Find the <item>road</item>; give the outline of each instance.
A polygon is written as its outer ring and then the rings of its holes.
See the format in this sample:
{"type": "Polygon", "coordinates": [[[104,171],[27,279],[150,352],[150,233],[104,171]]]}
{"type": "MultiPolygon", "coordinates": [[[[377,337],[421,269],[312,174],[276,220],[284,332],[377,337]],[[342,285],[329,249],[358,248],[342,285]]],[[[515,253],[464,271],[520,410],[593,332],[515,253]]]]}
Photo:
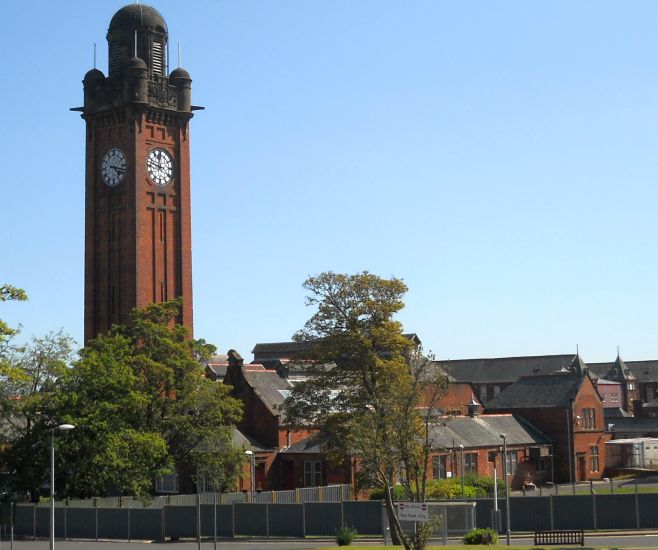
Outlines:
{"type": "MultiPolygon", "coordinates": [[[[133,542],[57,541],[56,550],[146,550],[145,546],[152,549],[159,548],[166,550],[195,550],[199,548],[196,542],[169,542],[165,543],[133,542]]],[[[272,541],[260,540],[246,541],[222,540],[217,543],[217,550],[306,550],[316,548],[320,546],[334,546],[333,540],[296,541],[272,541]]],[[[635,533],[622,536],[618,535],[585,535],[585,546],[592,546],[612,548],[658,548],[658,533],[635,533]]],[[[36,541],[14,541],[12,550],[46,550],[49,544],[46,539],[36,541]]],[[[512,546],[532,546],[533,542],[531,537],[513,537],[512,546]]],[[[203,542],[200,550],[214,550],[213,542],[203,542]]],[[[10,543],[3,540],[0,544],[0,550],[10,550],[10,543]]],[[[505,545],[504,535],[500,540],[498,548],[505,545]]],[[[451,540],[449,544],[460,544],[457,540],[451,540]]]]}

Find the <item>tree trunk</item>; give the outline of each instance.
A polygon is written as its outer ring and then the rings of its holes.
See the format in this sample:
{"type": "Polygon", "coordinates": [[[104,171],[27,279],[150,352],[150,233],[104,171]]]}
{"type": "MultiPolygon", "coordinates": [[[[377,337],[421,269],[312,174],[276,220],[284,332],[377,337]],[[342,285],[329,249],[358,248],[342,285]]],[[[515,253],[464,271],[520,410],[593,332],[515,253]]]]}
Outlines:
{"type": "Polygon", "coordinates": [[[410,550],[410,545],[403,532],[398,518],[395,512],[395,509],[391,495],[389,486],[385,486],[385,490],[384,492],[386,509],[388,517],[392,543],[397,546],[404,545],[405,550],[410,550]]]}

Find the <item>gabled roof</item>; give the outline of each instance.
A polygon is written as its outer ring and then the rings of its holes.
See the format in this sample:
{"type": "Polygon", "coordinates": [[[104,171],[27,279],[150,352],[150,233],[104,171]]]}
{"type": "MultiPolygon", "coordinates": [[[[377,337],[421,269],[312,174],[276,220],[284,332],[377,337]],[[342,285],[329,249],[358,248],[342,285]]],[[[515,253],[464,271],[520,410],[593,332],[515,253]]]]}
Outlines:
{"type": "Polygon", "coordinates": [[[570,373],[563,373],[529,376],[521,377],[518,381],[507,388],[485,406],[487,411],[533,408],[561,408],[568,407],[577,394],[585,377],[570,373]]]}
{"type": "Polygon", "coordinates": [[[281,416],[282,412],[279,408],[283,403],[288,392],[291,390],[292,386],[286,379],[281,377],[276,371],[268,370],[263,369],[259,364],[260,369],[244,368],[243,373],[244,379],[259,397],[268,410],[275,416],[281,416]]]}
{"type": "MultiPolygon", "coordinates": [[[[289,341],[287,342],[261,343],[257,343],[254,347],[252,351],[256,360],[260,361],[284,358],[299,357],[303,357],[304,353],[313,349],[314,341],[289,341]]],[[[416,333],[408,333],[403,336],[410,340],[416,345],[422,344],[416,333]]]]}
{"type": "Polygon", "coordinates": [[[273,451],[274,449],[265,445],[261,443],[255,439],[243,433],[237,429],[234,429],[232,435],[232,444],[234,448],[242,448],[246,450],[250,450],[257,452],[273,451]]]}
{"type": "Polygon", "coordinates": [[[492,358],[449,360],[440,360],[435,362],[456,381],[475,383],[514,383],[522,376],[548,374],[556,372],[562,369],[568,369],[574,360],[574,353],[569,354],[492,358]]]}
{"type": "Polygon", "coordinates": [[[452,449],[462,445],[466,448],[499,447],[502,443],[501,434],[507,434],[507,445],[532,445],[549,444],[550,440],[538,430],[526,422],[509,414],[493,414],[474,417],[453,417],[445,422],[445,424],[434,427],[431,432],[434,448],[452,449]]]}
{"type": "Polygon", "coordinates": [[[301,440],[280,452],[283,453],[293,453],[316,454],[321,453],[321,444],[322,442],[320,434],[315,433],[301,440]]]}
{"type": "MultiPolygon", "coordinates": [[[[622,361],[623,365],[625,366],[638,382],[658,382],[658,360],[645,360],[643,361],[622,361]]],[[[618,362],[595,363],[589,364],[591,370],[595,372],[600,376],[608,377],[608,375],[618,362]]]]}
{"type": "Polygon", "coordinates": [[[254,355],[259,355],[278,358],[283,355],[296,354],[312,349],[313,342],[307,341],[288,341],[290,342],[259,343],[255,345],[252,351],[254,355]]]}

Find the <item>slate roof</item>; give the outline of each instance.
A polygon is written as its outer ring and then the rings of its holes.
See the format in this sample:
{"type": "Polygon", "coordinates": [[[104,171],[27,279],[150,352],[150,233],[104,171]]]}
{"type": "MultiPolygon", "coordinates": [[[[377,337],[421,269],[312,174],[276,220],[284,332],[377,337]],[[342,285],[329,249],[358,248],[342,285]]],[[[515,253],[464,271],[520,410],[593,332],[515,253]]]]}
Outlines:
{"type": "MultiPolygon", "coordinates": [[[[498,447],[503,443],[500,434],[507,434],[507,444],[515,446],[542,445],[551,443],[549,438],[528,423],[509,414],[489,415],[474,417],[452,417],[443,424],[435,426],[430,433],[434,450],[451,449],[462,444],[466,449],[475,448],[498,447]]],[[[321,447],[321,435],[313,434],[282,451],[288,453],[318,454],[322,452],[321,447]]]]}
{"type": "Polygon", "coordinates": [[[507,445],[534,445],[549,444],[550,440],[541,432],[526,422],[509,414],[493,414],[474,417],[453,417],[443,425],[434,427],[431,432],[434,448],[451,449],[463,444],[465,448],[498,447],[502,444],[501,434],[507,434],[507,445]]]}
{"type": "Polygon", "coordinates": [[[279,408],[283,403],[285,399],[285,392],[291,390],[292,386],[285,378],[280,377],[276,371],[266,370],[259,365],[260,369],[244,368],[243,375],[245,380],[259,397],[271,413],[275,416],[283,415],[279,408]]]}
{"type": "Polygon", "coordinates": [[[613,419],[608,423],[614,425],[612,429],[612,433],[628,433],[641,435],[648,434],[658,434],[658,418],[636,417],[622,417],[613,419]]]}
{"type": "Polygon", "coordinates": [[[311,350],[313,343],[308,341],[291,341],[287,342],[263,343],[256,344],[251,352],[256,356],[259,355],[259,356],[276,358],[290,354],[297,354],[301,352],[311,350]]]}
{"type": "Polygon", "coordinates": [[[321,436],[318,434],[312,434],[280,452],[286,453],[321,454],[321,436]]]}
{"type": "Polygon", "coordinates": [[[491,358],[448,360],[437,360],[437,364],[456,381],[475,383],[513,383],[523,376],[553,373],[565,368],[569,368],[575,358],[575,354],[570,354],[491,358]]]}
{"type": "Polygon", "coordinates": [[[603,412],[604,410],[604,419],[606,423],[610,422],[614,422],[618,418],[631,417],[631,414],[621,408],[604,407],[603,412]]]}
{"type": "Polygon", "coordinates": [[[255,439],[243,433],[237,429],[234,429],[232,435],[232,444],[234,448],[242,448],[246,450],[251,450],[255,452],[263,451],[261,452],[276,450],[259,442],[255,439]]]}
{"type": "MultiPolygon", "coordinates": [[[[635,377],[638,382],[658,382],[658,360],[644,360],[642,361],[624,361],[625,365],[635,377]]],[[[607,376],[608,373],[614,365],[614,362],[606,362],[602,363],[592,363],[588,365],[592,371],[597,373],[600,376],[607,376]]]]}
{"type": "Polygon", "coordinates": [[[497,397],[487,403],[486,410],[504,410],[530,408],[562,408],[570,406],[570,401],[576,397],[584,378],[571,373],[557,373],[544,375],[524,376],[501,392],[497,397]]]}
{"type": "MultiPolygon", "coordinates": [[[[289,341],[287,342],[261,343],[257,343],[252,350],[255,360],[260,361],[270,360],[278,358],[284,358],[297,357],[312,349],[314,342],[310,341],[289,341]]],[[[403,335],[417,345],[420,345],[421,342],[416,333],[408,333],[403,335]]]]}

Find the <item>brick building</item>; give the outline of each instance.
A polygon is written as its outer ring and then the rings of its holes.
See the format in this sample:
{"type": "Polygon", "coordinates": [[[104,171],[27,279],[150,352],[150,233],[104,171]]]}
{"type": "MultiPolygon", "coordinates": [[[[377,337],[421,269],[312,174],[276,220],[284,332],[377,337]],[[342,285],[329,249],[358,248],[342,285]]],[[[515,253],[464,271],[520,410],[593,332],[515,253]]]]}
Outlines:
{"type": "Polygon", "coordinates": [[[571,369],[555,373],[522,377],[486,406],[486,413],[513,413],[533,425],[548,437],[553,443],[555,478],[556,482],[581,481],[602,478],[605,464],[605,442],[611,438],[605,432],[603,409],[600,395],[582,360],[577,356],[571,369]]]}

